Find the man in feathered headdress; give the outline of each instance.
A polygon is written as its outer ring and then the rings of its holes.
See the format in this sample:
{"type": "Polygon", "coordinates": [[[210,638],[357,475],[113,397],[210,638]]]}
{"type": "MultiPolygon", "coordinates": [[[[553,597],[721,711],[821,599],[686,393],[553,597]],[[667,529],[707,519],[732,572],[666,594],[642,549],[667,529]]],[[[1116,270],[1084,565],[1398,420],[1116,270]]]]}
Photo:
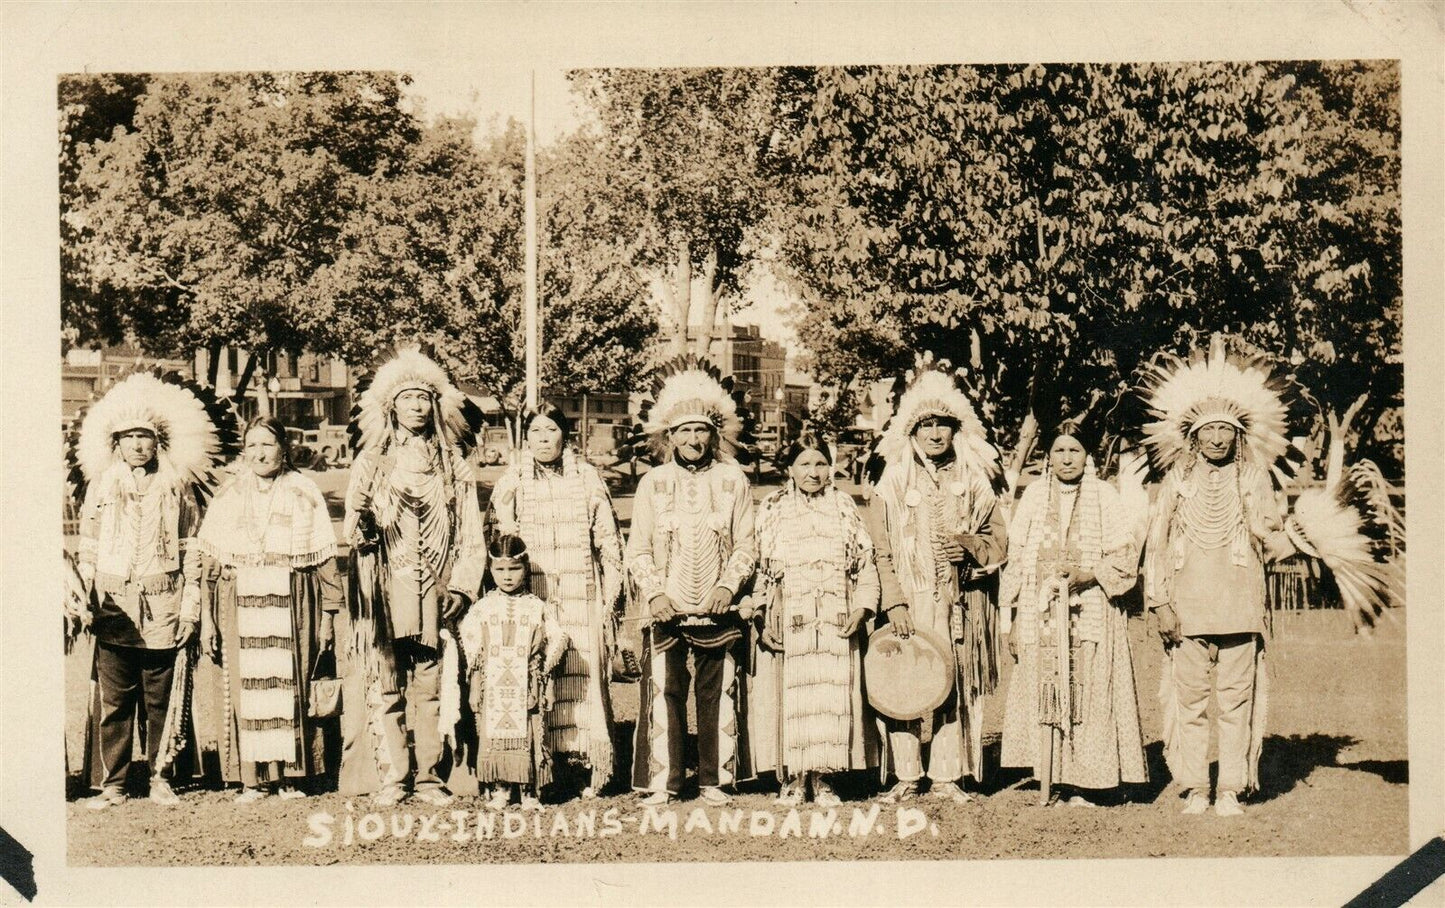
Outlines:
{"type": "Polygon", "coordinates": [[[970,401],[946,363],[924,360],[896,402],[895,411],[878,442],[877,455],[884,465],[869,512],[882,588],[882,604],[898,636],[907,636],[920,627],[950,644],[953,693],[929,718],[907,722],[883,720],[888,743],[883,769],[885,781],[890,761],[898,781],[881,799],[889,803],[913,799],[924,776],[931,780],[931,794],[961,803],[972,799],[958,784],[965,775],[982,778],[982,697],[994,691],[998,679],[996,646],[997,572],[1007,553],[1007,526],[998,506],[998,483],[1002,475],[1000,459],[970,401]]]}
{"type": "Polygon", "coordinates": [[[684,777],[683,746],[687,731],[688,656],[694,660],[699,773],[701,797],[714,807],[730,802],[721,787],[750,777],[746,743],[740,739],[745,725],[744,677],[738,666],[747,631],[734,603],[757,563],[753,502],[747,477],[734,459],[744,422],[736,400],[711,366],[689,358],[668,368],[641,420],[658,465],[641,480],[634,503],[631,531],[624,557],[641,602],[651,644],[644,657],[640,707],[634,746],[633,788],[649,793],[643,803],[664,804],[679,794],[684,777]]]}
{"type": "Polygon", "coordinates": [[[199,519],[199,496],[212,484],[215,469],[236,451],[234,417],[206,393],[175,374],[137,372],[118,382],[84,416],[72,454],[84,492],[77,571],[86,587],[94,590],[97,611],[90,619],[96,642],[94,673],[99,693],[95,747],[87,747],[92,779],[102,790],[87,806],[99,810],[124,801],[137,707],[144,707],[151,801],[168,805],[179,802],[165,775],[186,740],[186,702],[194,656],[184,650],[195,638],[200,617],[199,554],[193,543],[199,519]]]}
{"type": "Polygon", "coordinates": [[[349,794],[375,792],[374,803],[390,807],[404,797],[408,775],[416,798],[438,807],[451,802],[438,773],[444,748],[440,726],[440,634],[444,622],[455,620],[480,593],[486,558],[485,534],[474,469],[467,460],[481,414],[439,365],[415,349],[405,349],[380,367],[358,397],[350,430],[356,455],[347,491],[343,535],[353,547],[349,614],[353,627],[346,693],[341,790],[349,794]]]}
{"type": "Polygon", "coordinates": [[[1209,806],[1207,705],[1212,691],[1218,700],[1218,775],[1215,811],[1222,816],[1242,814],[1238,797],[1258,787],[1258,757],[1263,738],[1268,685],[1263,658],[1265,623],[1265,562],[1293,554],[1269,474],[1287,449],[1287,411],[1280,385],[1264,363],[1234,360],[1217,337],[1209,353],[1186,362],[1167,356],[1146,372],[1144,398],[1154,420],[1143,427],[1154,468],[1165,474],[1152,512],[1144,562],[1145,594],[1168,654],[1161,685],[1165,752],[1170,769],[1186,796],[1185,814],[1202,814],[1209,806]],[[1212,689],[1209,678],[1211,664],[1215,672],[1212,689]]]}

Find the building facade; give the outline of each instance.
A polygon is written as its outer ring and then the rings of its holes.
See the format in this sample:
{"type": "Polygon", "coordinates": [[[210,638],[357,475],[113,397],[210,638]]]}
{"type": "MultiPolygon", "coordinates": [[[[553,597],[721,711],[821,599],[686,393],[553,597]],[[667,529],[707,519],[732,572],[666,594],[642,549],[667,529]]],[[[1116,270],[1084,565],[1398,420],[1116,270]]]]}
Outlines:
{"type": "MultiPolygon", "coordinates": [[[[351,388],[356,373],[340,358],[307,353],[298,355],[285,352],[274,352],[261,357],[253,371],[238,405],[238,416],[247,421],[260,413],[260,398],[263,392],[270,398],[271,414],[290,427],[306,430],[316,429],[324,425],[343,426],[348,422],[351,403],[351,388]]],[[[247,351],[233,347],[222,347],[216,377],[216,391],[221,396],[234,396],[249,355],[247,351]]],[[[204,353],[197,353],[196,374],[204,374],[204,353]]]]}
{"type": "MultiPolygon", "coordinates": [[[[783,345],[762,337],[759,326],[727,325],[714,330],[710,344],[714,361],[725,376],[731,376],[736,386],[744,392],[746,404],[756,422],[758,436],[770,439],[780,446],[796,436],[806,416],[809,386],[798,381],[796,376],[790,381],[787,352],[783,345]]],[[[689,331],[689,343],[695,345],[701,330],[694,325],[689,331]]]]}

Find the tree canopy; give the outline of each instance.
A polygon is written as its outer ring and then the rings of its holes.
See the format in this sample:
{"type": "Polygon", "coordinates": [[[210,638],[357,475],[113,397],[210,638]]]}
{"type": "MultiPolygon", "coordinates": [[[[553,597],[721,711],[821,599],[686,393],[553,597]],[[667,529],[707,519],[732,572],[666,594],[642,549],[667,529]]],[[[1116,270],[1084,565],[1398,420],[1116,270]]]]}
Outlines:
{"type": "Polygon", "coordinates": [[[575,71],[570,78],[600,119],[601,131],[594,146],[619,187],[611,202],[623,210],[633,232],[637,266],[662,275],[670,355],[686,350],[689,323],[703,327],[695,351],[704,356],[720,307],[738,303],[744,274],[760,241],[756,232],[772,209],[773,183],[762,176],[759,166],[772,138],[773,69],[600,69],[575,71]],[[701,278],[704,293],[695,305],[692,293],[695,276],[701,278]]]}
{"type": "Polygon", "coordinates": [[[1009,444],[1033,409],[1073,414],[1118,394],[1143,359],[1158,350],[1184,351],[1217,331],[1301,366],[1300,377],[1326,408],[1340,408],[1356,386],[1374,388],[1376,414],[1397,400],[1401,377],[1388,352],[1398,349],[1398,152],[1397,75],[1389,65],[1195,64],[829,68],[787,71],[780,82],[783,140],[772,164],[790,202],[777,210],[786,270],[811,303],[798,328],[826,380],[868,379],[902,368],[920,348],[975,366],[989,415],[1009,444]],[[1363,110],[1374,130],[1357,130],[1346,119],[1363,110]],[[1369,360],[1367,375],[1351,371],[1369,360]]]}
{"type": "MultiPolygon", "coordinates": [[[[63,319],[74,338],[95,343],[133,337],[151,354],[182,355],[228,343],[255,351],[304,349],[367,365],[398,342],[424,341],[464,379],[506,396],[521,379],[522,208],[524,134],[518,124],[476,142],[472,120],[440,118],[427,125],[401,101],[408,77],[399,74],[327,72],[176,75],[128,78],[69,77],[62,83],[63,319]]],[[[630,271],[623,274],[601,252],[616,244],[597,238],[612,229],[586,152],[566,145],[555,153],[554,217],[543,265],[546,292],[560,298],[548,311],[545,379],[593,390],[614,390],[638,367],[655,324],[630,271]]]]}
{"type": "MultiPolygon", "coordinates": [[[[1391,61],[589,70],[570,75],[596,120],[539,150],[544,384],[584,391],[626,390],[659,356],[686,350],[688,323],[705,326],[695,350],[704,354],[718,312],[746,303],[750,268],[774,267],[804,301],[797,327],[819,380],[834,386],[828,418],[841,423],[867,381],[900,370],[922,349],[970,366],[1001,441],[1026,453],[1036,422],[1057,414],[1109,413],[1142,362],[1159,350],[1183,352],[1216,333],[1289,364],[1325,422],[1358,436],[1357,453],[1398,466],[1402,395],[1399,69],[1391,61]],[[653,312],[649,287],[662,284],[665,310],[653,312]]],[[[472,120],[425,119],[404,100],[404,74],[341,72],[66,77],[61,80],[62,316],[69,336],[84,342],[135,338],[151,353],[176,356],[221,345],[331,353],[363,365],[400,340],[427,341],[462,376],[507,397],[520,383],[524,132],[514,123],[478,141],[472,120]]]]}

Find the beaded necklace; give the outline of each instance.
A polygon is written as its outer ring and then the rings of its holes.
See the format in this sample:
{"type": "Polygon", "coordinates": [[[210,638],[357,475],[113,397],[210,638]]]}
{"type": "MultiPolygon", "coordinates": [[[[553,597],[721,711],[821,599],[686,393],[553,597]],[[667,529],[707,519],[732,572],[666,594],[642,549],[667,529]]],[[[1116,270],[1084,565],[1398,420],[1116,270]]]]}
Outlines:
{"type": "Polygon", "coordinates": [[[269,478],[265,478],[252,474],[243,487],[243,508],[241,520],[241,529],[249,545],[247,552],[251,554],[263,553],[265,549],[264,543],[266,531],[270,524],[276,501],[279,474],[269,478]]]}
{"type": "Polygon", "coordinates": [[[1218,467],[1208,464],[1196,463],[1191,473],[1181,486],[1177,515],[1182,532],[1200,549],[1211,550],[1230,544],[1244,527],[1243,504],[1237,481],[1238,465],[1233,463],[1218,467]]]}

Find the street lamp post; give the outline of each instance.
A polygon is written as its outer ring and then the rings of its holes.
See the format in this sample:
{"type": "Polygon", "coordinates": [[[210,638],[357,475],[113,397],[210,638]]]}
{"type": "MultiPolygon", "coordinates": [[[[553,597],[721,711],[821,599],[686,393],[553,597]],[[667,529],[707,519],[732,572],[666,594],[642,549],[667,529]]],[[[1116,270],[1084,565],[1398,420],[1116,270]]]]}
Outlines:
{"type": "Polygon", "coordinates": [[[278,378],[272,375],[269,379],[258,381],[257,410],[258,416],[262,418],[272,417],[274,410],[272,403],[272,398],[280,392],[281,384],[278,378]]]}

